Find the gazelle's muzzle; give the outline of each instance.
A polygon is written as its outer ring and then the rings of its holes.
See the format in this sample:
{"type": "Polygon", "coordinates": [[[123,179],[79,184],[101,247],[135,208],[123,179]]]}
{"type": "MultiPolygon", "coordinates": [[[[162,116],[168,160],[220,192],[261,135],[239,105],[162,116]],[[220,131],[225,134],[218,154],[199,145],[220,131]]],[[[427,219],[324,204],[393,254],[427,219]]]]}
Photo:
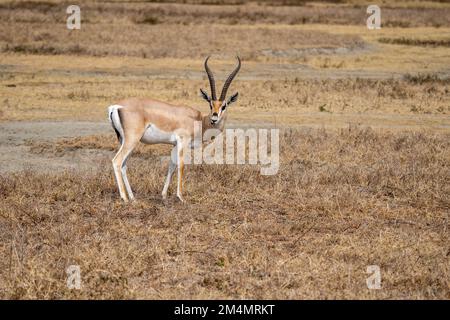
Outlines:
{"type": "Polygon", "coordinates": [[[211,124],[215,124],[219,119],[218,115],[217,113],[213,113],[211,117],[210,116],[211,124]]]}

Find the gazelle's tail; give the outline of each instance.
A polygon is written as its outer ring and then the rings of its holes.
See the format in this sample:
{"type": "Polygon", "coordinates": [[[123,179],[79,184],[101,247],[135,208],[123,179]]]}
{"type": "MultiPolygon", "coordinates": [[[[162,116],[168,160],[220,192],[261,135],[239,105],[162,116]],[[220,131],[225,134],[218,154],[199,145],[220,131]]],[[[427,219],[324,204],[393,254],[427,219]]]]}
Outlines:
{"type": "Polygon", "coordinates": [[[114,130],[120,143],[122,144],[124,135],[123,134],[123,129],[121,123],[120,117],[119,110],[123,106],[115,105],[111,105],[108,109],[108,113],[109,119],[114,130]]]}

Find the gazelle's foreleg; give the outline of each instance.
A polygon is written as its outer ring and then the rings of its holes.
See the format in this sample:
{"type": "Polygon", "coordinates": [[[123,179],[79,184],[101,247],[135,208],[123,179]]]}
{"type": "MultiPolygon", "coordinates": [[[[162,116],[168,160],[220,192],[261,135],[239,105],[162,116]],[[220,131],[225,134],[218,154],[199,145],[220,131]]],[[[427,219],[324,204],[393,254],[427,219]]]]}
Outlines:
{"type": "Polygon", "coordinates": [[[166,199],[168,189],[177,165],[178,160],[177,159],[177,147],[174,147],[172,150],[170,159],[169,164],[168,171],[165,183],[163,188],[162,195],[163,199],[166,199]]]}
{"type": "Polygon", "coordinates": [[[187,146],[186,142],[183,139],[179,138],[181,139],[177,139],[177,147],[176,145],[177,151],[177,166],[178,170],[177,177],[177,196],[181,202],[185,201],[182,195],[183,180],[184,168],[184,153],[187,146]]]}

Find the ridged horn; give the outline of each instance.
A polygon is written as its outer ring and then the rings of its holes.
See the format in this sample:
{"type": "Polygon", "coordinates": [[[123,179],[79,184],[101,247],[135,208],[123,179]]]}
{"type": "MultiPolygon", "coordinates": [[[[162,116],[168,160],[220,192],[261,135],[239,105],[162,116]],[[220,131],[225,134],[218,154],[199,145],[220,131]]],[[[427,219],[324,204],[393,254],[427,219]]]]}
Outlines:
{"type": "Polygon", "coordinates": [[[241,66],[241,61],[239,57],[240,56],[237,56],[238,64],[237,66],[229,76],[225,82],[223,86],[222,93],[221,91],[220,101],[224,101],[226,97],[227,91],[232,81],[239,71],[241,66]]]}
{"type": "Polygon", "coordinates": [[[213,101],[217,100],[216,97],[216,90],[214,77],[212,72],[208,65],[208,61],[210,57],[209,55],[206,59],[204,64],[205,70],[208,76],[209,81],[211,90],[211,96],[213,101]]]}

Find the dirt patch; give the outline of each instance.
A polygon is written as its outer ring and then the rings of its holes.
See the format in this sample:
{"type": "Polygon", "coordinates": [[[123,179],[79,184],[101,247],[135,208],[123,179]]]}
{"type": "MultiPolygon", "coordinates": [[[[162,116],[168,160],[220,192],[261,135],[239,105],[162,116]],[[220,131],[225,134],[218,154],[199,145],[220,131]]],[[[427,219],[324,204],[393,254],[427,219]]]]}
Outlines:
{"type": "Polygon", "coordinates": [[[60,171],[66,169],[81,169],[85,170],[97,166],[96,159],[105,159],[110,155],[100,150],[85,150],[72,154],[66,154],[60,157],[49,156],[30,152],[29,141],[34,141],[45,142],[51,144],[56,140],[66,138],[107,132],[110,124],[104,123],[76,122],[9,122],[0,124],[0,133],[1,173],[28,170],[43,172],[47,172],[60,171]]]}

